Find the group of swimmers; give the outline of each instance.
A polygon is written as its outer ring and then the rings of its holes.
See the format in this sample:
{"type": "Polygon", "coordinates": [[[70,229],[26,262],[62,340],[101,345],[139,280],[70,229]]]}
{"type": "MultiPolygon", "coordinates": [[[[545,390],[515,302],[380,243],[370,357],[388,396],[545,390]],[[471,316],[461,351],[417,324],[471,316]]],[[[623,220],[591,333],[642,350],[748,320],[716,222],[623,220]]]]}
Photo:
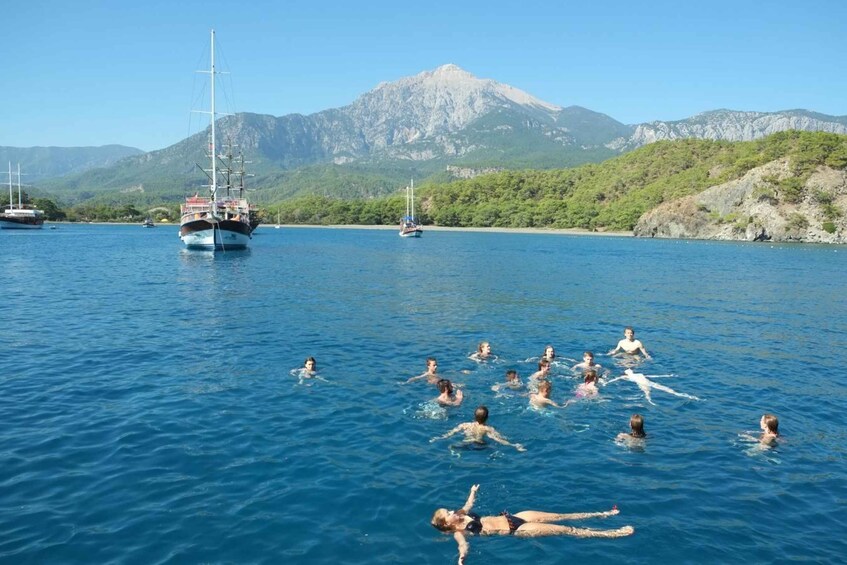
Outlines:
{"type": "MultiPolygon", "coordinates": [[[[471,511],[479,485],[473,485],[465,506],[454,511],[443,508],[436,510],[430,523],[440,531],[452,534],[458,545],[460,565],[464,563],[469,550],[468,536],[483,535],[513,535],[523,537],[532,537],[566,535],[580,537],[598,537],[611,538],[627,536],[635,533],[632,526],[606,530],[573,527],[554,523],[560,521],[612,516],[619,513],[616,507],[606,512],[566,514],[532,511],[524,511],[513,514],[505,512],[495,516],[479,516],[471,511]]],[[[521,444],[511,442],[488,424],[489,410],[482,404],[474,411],[474,421],[459,424],[443,435],[432,438],[431,442],[449,438],[460,433],[464,434],[466,442],[481,443],[487,438],[503,445],[513,447],[519,451],[526,451],[521,444]]],[[[573,399],[558,404],[550,398],[551,384],[548,375],[556,357],[554,348],[548,345],[538,363],[538,370],[529,377],[527,386],[530,406],[540,409],[549,407],[564,408],[577,400],[573,399]]],[[[585,351],[582,362],[570,367],[573,371],[582,371],[583,382],[575,389],[576,399],[597,397],[600,376],[605,377],[608,372],[600,365],[596,363],[592,352],[585,351]]],[[[464,398],[461,389],[456,389],[451,381],[442,378],[437,374],[438,362],[432,357],[427,359],[427,371],[405,382],[424,380],[437,386],[440,394],[435,401],[446,406],[458,406],[464,398]]],[[[691,400],[700,400],[695,396],[678,392],[628,368],[621,375],[604,382],[603,387],[619,380],[632,382],[638,386],[649,404],[654,405],[651,395],[653,389],[691,400]]],[[[631,327],[624,329],[624,338],[607,354],[614,355],[621,353],[631,357],[636,356],[650,359],[648,352],[631,327]]],[[[629,420],[629,431],[617,435],[616,440],[623,443],[643,442],[647,435],[644,428],[644,416],[634,413],[629,420]]],[[[779,437],[777,416],[765,413],[760,420],[762,435],[757,439],[762,445],[773,446],[779,437]]],[[[491,388],[494,392],[522,390],[523,384],[514,368],[506,371],[506,381],[494,384],[491,388]]],[[[479,362],[495,360],[490,343],[483,341],[469,358],[479,362]]],[[[651,378],[669,377],[673,375],[652,375],[651,378]]]]}
{"type": "MultiPolygon", "coordinates": [[[[441,507],[432,515],[431,524],[440,531],[452,534],[458,545],[460,565],[464,564],[469,548],[467,537],[474,535],[513,535],[521,537],[564,536],[615,538],[631,535],[635,532],[632,526],[604,530],[573,527],[555,523],[559,521],[609,517],[619,513],[617,506],[606,512],[578,513],[553,513],[528,510],[512,514],[507,511],[495,516],[480,516],[472,511],[479,485],[473,485],[465,505],[454,512],[441,507]]],[[[593,352],[587,350],[583,355],[583,361],[572,366],[570,370],[582,372],[583,381],[575,391],[576,398],[558,404],[549,397],[552,387],[549,377],[550,369],[556,358],[555,349],[549,344],[538,362],[538,370],[529,377],[527,386],[530,405],[537,409],[566,407],[580,398],[591,398],[597,396],[599,379],[608,372],[595,361],[593,352]]],[[[487,406],[481,405],[474,411],[474,421],[461,423],[442,435],[431,438],[431,442],[449,438],[460,433],[464,434],[466,443],[483,444],[486,438],[519,451],[526,451],[523,445],[511,442],[488,424],[489,412],[487,406]]],[[[465,398],[461,388],[438,374],[438,362],[433,356],[426,359],[426,371],[405,381],[409,383],[423,380],[437,387],[439,394],[434,400],[441,406],[460,406],[465,398]]],[[[604,382],[603,386],[622,380],[633,382],[643,393],[647,402],[654,406],[650,390],[657,390],[683,398],[699,400],[696,396],[678,392],[664,385],[652,381],[647,376],[627,368],[622,375],[604,382]]],[[[624,331],[624,337],[607,355],[625,354],[631,358],[651,358],[641,341],[636,339],[634,329],[628,326],[624,331]]],[[[777,416],[765,413],[760,420],[761,435],[757,440],[764,446],[773,446],[779,437],[777,416]]],[[[642,441],[646,438],[643,415],[633,413],[629,422],[630,432],[617,434],[616,440],[620,442],[642,441]]],[[[506,380],[490,387],[495,392],[522,390],[523,385],[516,371],[510,368],[506,373],[506,380]]],[[[469,359],[480,362],[496,360],[489,342],[482,342],[469,359]]],[[[295,370],[302,381],[306,378],[318,378],[316,360],[309,356],[301,369],[295,370]]],[[[668,377],[673,375],[651,375],[652,378],[668,377]]]]}

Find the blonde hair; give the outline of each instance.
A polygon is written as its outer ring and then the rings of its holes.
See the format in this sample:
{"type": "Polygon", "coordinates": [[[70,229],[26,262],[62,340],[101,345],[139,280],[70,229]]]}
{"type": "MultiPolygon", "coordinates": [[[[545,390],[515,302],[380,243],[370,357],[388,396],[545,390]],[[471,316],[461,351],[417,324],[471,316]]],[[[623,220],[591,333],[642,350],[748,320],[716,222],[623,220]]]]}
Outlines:
{"type": "Polygon", "coordinates": [[[769,432],[775,435],[779,435],[778,431],[778,427],[779,423],[778,419],[775,415],[769,414],[764,414],[763,417],[764,422],[769,432]]]}
{"type": "Polygon", "coordinates": [[[551,383],[548,381],[543,381],[539,383],[538,387],[538,391],[541,393],[550,391],[552,387],[551,383]]]}
{"type": "Polygon", "coordinates": [[[444,508],[438,508],[434,513],[431,520],[431,525],[437,529],[444,532],[448,532],[452,530],[452,529],[448,524],[447,518],[448,514],[448,510],[444,508]]]}

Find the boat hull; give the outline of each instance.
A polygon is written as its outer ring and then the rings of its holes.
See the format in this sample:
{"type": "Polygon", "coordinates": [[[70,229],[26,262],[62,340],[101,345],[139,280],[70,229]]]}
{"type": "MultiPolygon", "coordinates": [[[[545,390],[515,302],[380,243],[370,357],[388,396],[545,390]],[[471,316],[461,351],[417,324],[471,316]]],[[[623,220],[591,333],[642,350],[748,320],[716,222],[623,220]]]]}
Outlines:
{"type": "Polygon", "coordinates": [[[419,228],[408,230],[404,230],[399,232],[400,237],[407,238],[419,238],[422,234],[422,230],[419,228]]]}
{"type": "Polygon", "coordinates": [[[246,249],[251,238],[251,230],[250,225],[242,221],[230,220],[223,220],[216,222],[211,222],[203,219],[186,222],[180,226],[180,238],[188,249],[225,251],[230,250],[246,249]]]}
{"type": "Polygon", "coordinates": [[[16,217],[12,218],[4,217],[0,217],[0,229],[43,229],[44,218],[24,217],[16,217]]]}

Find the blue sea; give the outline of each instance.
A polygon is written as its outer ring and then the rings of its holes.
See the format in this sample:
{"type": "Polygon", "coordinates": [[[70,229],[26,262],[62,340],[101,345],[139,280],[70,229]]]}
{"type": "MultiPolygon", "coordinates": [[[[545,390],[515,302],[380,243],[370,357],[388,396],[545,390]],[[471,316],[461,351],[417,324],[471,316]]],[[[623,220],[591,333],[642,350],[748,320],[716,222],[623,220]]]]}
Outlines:
{"type": "Polygon", "coordinates": [[[0,563],[456,563],[456,542],[428,525],[434,509],[461,507],[472,484],[481,484],[475,508],[482,515],[531,510],[580,513],[620,508],[620,515],[569,524],[597,529],[634,525],[635,535],[619,539],[472,537],[468,563],[703,563],[844,562],[847,526],[847,388],[847,249],[833,246],[753,244],[540,234],[427,231],[420,240],[400,239],[394,230],[260,227],[247,251],[216,253],[184,251],[174,226],[59,225],[58,230],[0,232],[0,563]],[[673,390],[698,397],[695,401],[654,389],[651,406],[634,383],[621,380],[600,387],[600,397],[545,411],[529,410],[527,397],[490,390],[513,367],[525,382],[547,343],[556,347],[552,399],[570,400],[580,379],[568,368],[591,349],[612,378],[624,370],[623,361],[606,355],[630,324],[652,357],[634,368],[673,390]],[[463,449],[458,437],[430,442],[488,405],[491,425],[527,451],[492,444],[480,449],[463,449]],[[460,407],[441,409],[431,402],[438,392],[424,381],[403,383],[424,371],[427,356],[435,356],[443,376],[461,384],[466,398],[460,407]],[[765,412],[778,415],[782,440],[772,449],[751,441],[765,412]],[[648,438],[637,446],[614,441],[634,413],[643,414],[648,438]],[[497,359],[479,364],[467,358],[481,341],[489,341],[497,359]],[[299,379],[296,371],[308,356],[316,357],[319,378],[299,379]]]}

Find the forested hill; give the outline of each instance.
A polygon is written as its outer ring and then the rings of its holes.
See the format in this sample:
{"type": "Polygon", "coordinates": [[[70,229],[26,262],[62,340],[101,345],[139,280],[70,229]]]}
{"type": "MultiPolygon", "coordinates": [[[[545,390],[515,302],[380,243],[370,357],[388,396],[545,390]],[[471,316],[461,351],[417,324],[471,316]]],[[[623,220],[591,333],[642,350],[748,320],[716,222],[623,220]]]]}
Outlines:
{"type": "MultiPolygon", "coordinates": [[[[632,230],[642,214],[660,205],[742,177],[753,169],[779,159],[788,161],[787,173],[773,183],[773,198],[791,200],[802,199],[806,181],[817,168],[826,167],[843,171],[847,166],[847,136],[829,133],[786,131],[752,142],[727,142],[689,139],[657,142],[605,162],[568,169],[536,171],[506,171],[443,184],[430,184],[417,188],[422,223],[444,226],[582,228],[600,230],[632,230]]],[[[312,196],[284,202],[279,207],[281,221],[288,223],[334,224],[392,224],[397,222],[404,208],[403,194],[397,194],[386,198],[363,200],[341,200],[312,196]]],[[[276,216],[277,208],[271,208],[268,215],[276,216]]]]}

